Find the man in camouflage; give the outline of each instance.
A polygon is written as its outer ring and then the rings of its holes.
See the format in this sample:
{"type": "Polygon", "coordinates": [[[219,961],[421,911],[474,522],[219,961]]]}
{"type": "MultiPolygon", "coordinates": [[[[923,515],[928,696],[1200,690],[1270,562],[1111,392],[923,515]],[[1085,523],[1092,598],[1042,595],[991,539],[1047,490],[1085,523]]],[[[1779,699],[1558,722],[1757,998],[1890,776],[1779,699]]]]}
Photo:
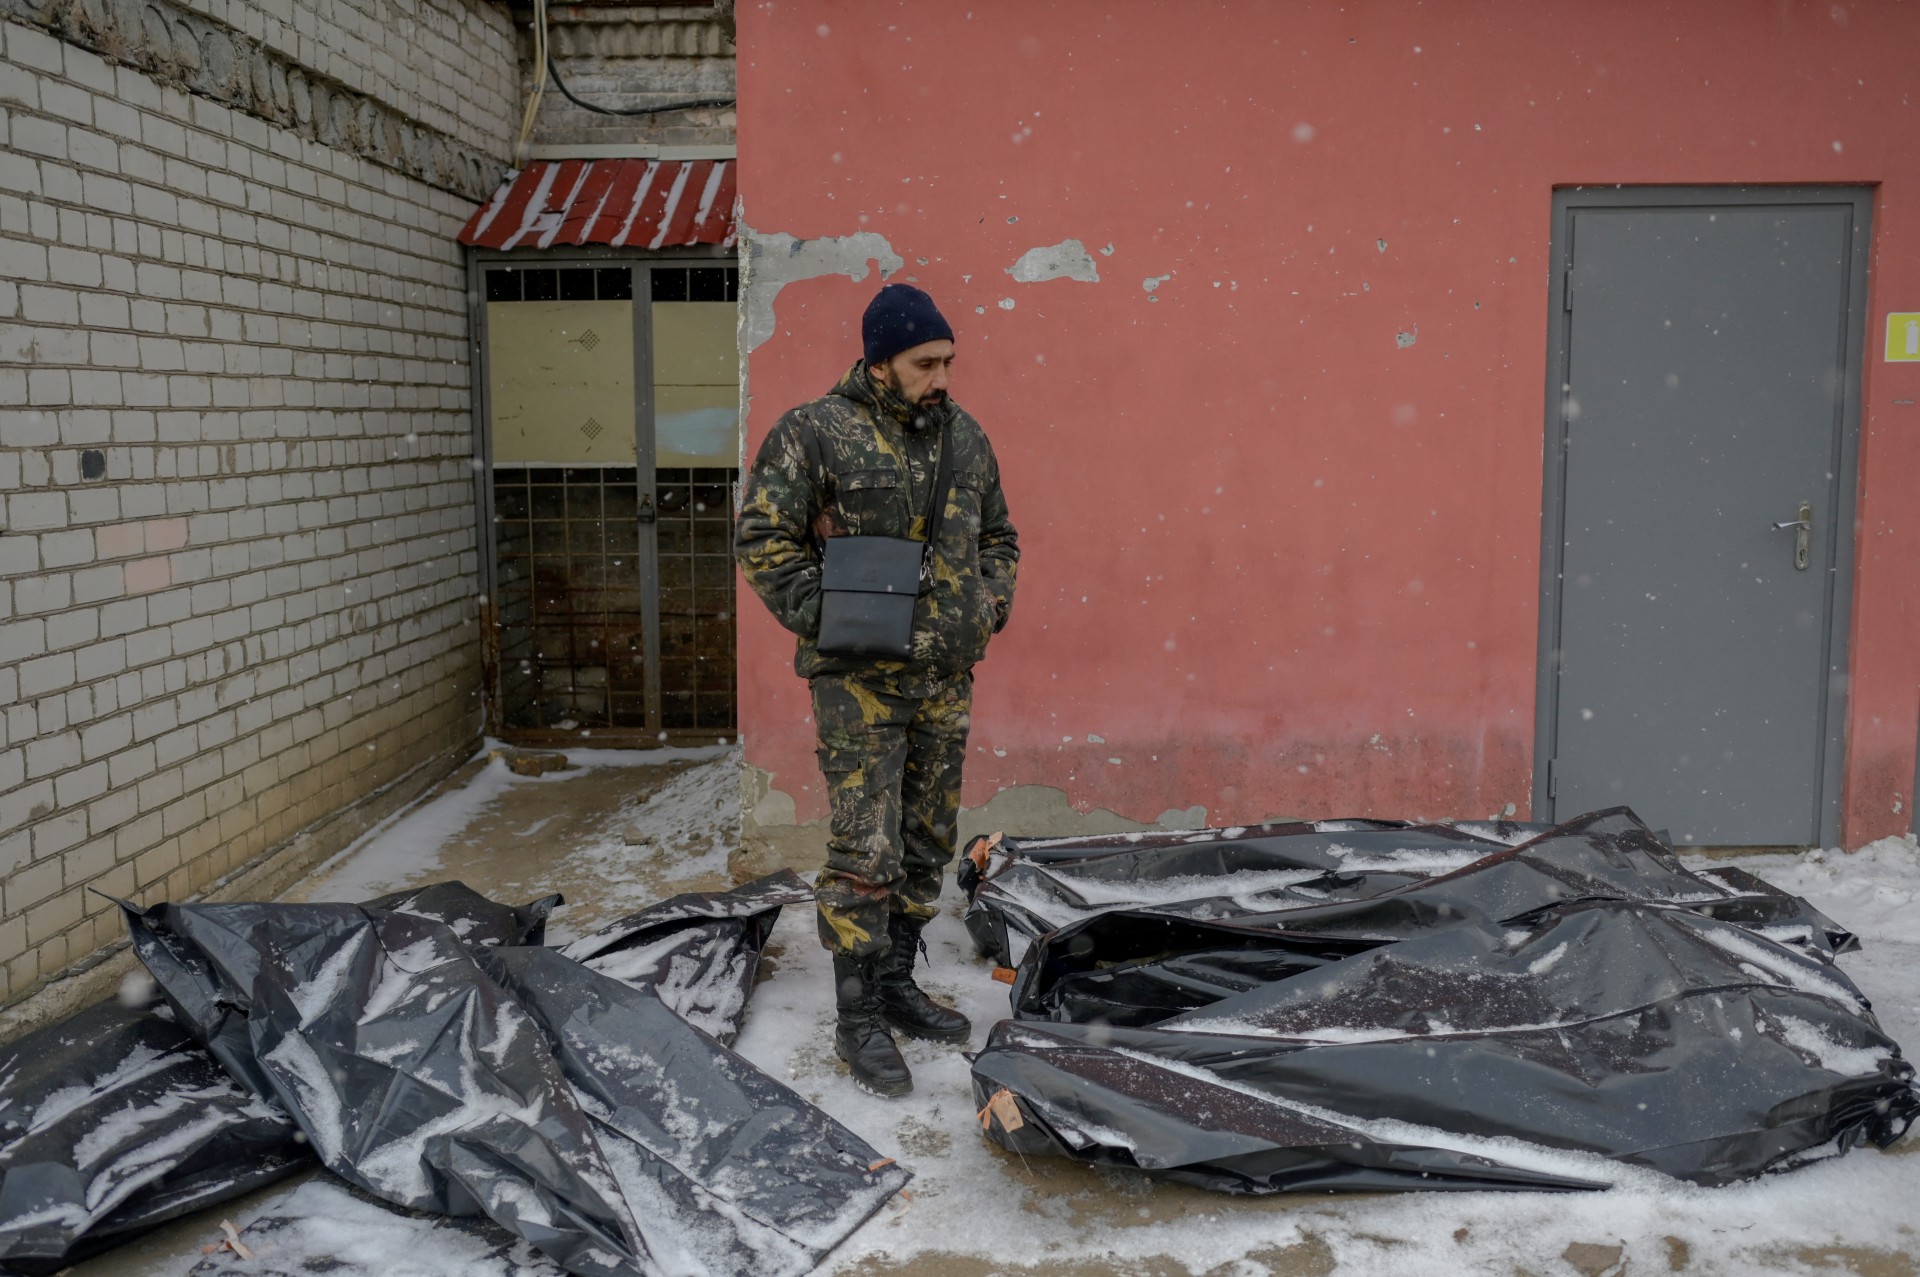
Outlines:
{"type": "Polygon", "coordinates": [[[827,395],[785,413],[764,441],[748,477],[736,532],[736,557],[747,582],[784,626],[798,635],[796,672],[808,680],[831,815],[827,862],[816,882],[820,938],[834,956],[837,1007],[836,1048],[862,1087],[885,1096],[908,1093],[912,1079],[887,1026],[917,1037],[965,1043],[972,1027],[965,1016],[928,998],[911,978],[922,929],[935,912],[943,872],[954,855],[961,775],[970,716],[973,666],[1009,617],[1019,552],[992,448],[978,423],[948,398],[953,333],[927,294],[906,284],[881,289],[863,317],[864,354],[827,395]],[[823,539],[847,534],[925,539],[931,502],[947,503],[914,609],[911,658],[896,660],[824,655],[818,644],[823,539]],[[945,494],[932,493],[942,438],[950,456],[951,486],[945,494]]]}

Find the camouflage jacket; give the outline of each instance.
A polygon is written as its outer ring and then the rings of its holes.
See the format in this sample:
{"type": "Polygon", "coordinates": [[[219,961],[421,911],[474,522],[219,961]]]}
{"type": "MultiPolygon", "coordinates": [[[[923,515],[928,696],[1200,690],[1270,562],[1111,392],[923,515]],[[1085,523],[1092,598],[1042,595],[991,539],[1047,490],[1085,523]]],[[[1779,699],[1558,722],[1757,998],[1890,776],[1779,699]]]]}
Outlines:
{"type": "Polygon", "coordinates": [[[969,668],[984,654],[989,638],[1006,624],[1012,603],[1019,551],[991,445],[975,419],[951,403],[930,409],[915,408],[872,379],[858,362],[829,394],[785,413],[765,439],[747,478],[736,530],[735,556],[746,580],[784,626],[799,636],[795,667],[800,676],[850,671],[956,673],[969,668]],[[932,580],[916,602],[911,661],[822,656],[814,643],[819,621],[822,538],[839,534],[924,538],[941,426],[946,427],[953,483],[932,562],[932,580]],[[809,458],[803,423],[810,424],[817,448],[818,471],[809,458]]]}

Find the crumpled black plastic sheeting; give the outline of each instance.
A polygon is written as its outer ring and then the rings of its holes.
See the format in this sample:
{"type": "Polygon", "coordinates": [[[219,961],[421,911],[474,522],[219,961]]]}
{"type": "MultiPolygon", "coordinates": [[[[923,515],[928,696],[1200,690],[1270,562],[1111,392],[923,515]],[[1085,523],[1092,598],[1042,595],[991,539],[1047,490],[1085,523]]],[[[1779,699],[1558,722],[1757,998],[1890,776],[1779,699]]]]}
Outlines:
{"type": "Polygon", "coordinates": [[[963,872],[976,943],[1005,962],[1024,944],[1011,995],[1016,1020],[998,1025],[974,1065],[975,1094],[988,1116],[991,1137],[1024,1153],[1051,1152],[1234,1192],[1418,1188],[1578,1188],[1610,1183],[1608,1159],[1714,1186],[1900,1137],[1920,1111],[1913,1070],[1832,958],[1858,941],[1808,904],[1737,870],[1690,871],[1627,810],[1614,808],[1549,829],[1508,824],[1397,826],[1357,821],[1023,845],[1013,840],[963,872]]]}
{"type": "Polygon", "coordinates": [[[670,1010],[655,993],[588,970],[548,949],[501,949],[484,954],[482,961],[540,1022],[582,1108],[594,1121],[624,1197],[632,1206],[660,1273],[803,1274],[911,1178],[852,1132],[670,1010]]]}
{"type": "Polygon", "coordinates": [[[184,1022],[205,1034],[209,1048],[228,1070],[293,1113],[326,1168],[398,1205],[450,1214],[487,1213],[575,1271],[616,1275],[639,1250],[638,1232],[591,1134],[535,1024],[517,1002],[484,975],[449,923],[419,914],[341,904],[169,904],[127,914],[136,951],[184,1022]]]}
{"type": "Polygon", "coordinates": [[[1662,840],[1623,807],[1553,826],[1507,821],[1412,823],[1373,820],[1294,822],[1229,829],[1022,841],[1008,837],[985,875],[974,861],[978,838],[959,867],[959,884],[972,901],[965,920],[980,952],[1011,966],[1032,938],[1071,923],[1124,909],[1204,922],[1226,920],[1263,931],[1282,929],[1368,945],[1400,939],[1464,917],[1502,918],[1591,896],[1682,904],[1748,927],[1772,939],[1832,955],[1858,947],[1854,937],[1804,901],[1735,868],[1690,873],[1662,840]]]}
{"type": "MultiPolygon", "coordinates": [[[[229,1008],[207,1007],[208,1021],[189,1032],[171,1008],[136,997],[109,999],[0,1048],[0,1269],[25,1274],[48,1273],[179,1217],[251,1191],[311,1165],[313,1153],[298,1125],[279,1105],[242,1086],[201,1044],[224,1023],[229,1008]]],[[[518,909],[492,902],[458,883],[442,883],[370,901],[367,907],[400,910],[446,921],[472,943],[539,943],[556,895],[518,909]]]]}
{"type": "Polygon", "coordinates": [[[554,909],[565,902],[559,893],[547,895],[521,906],[512,906],[491,900],[458,881],[446,881],[397,892],[361,903],[365,909],[404,913],[446,923],[462,942],[470,946],[520,946],[545,944],[546,923],[554,909]]]}
{"type": "Polygon", "coordinates": [[[652,992],[595,972],[551,950],[491,941],[521,923],[415,898],[396,908],[338,905],[167,905],[127,913],[137,949],[177,1012],[230,1070],[289,1109],[330,1171],[394,1204],[456,1216],[484,1213],[575,1273],[599,1275],[681,1272],[799,1274],[885,1202],[909,1177],[854,1136],[669,1010],[652,992]],[[661,1062],[670,1060],[679,1085],[660,1086],[661,1062]]]}
{"type": "Polygon", "coordinates": [[[562,955],[629,984],[653,989],[670,1009],[729,1046],[738,1033],[763,950],[783,905],[812,903],[813,893],[791,870],[782,870],[724,893],[687,893],[669,898],[616,921],[561,948],[562,955]]]}
{"type": "Polygon", "coordinates": [[[275,1181],[312,1162],[303,1137],[288,1114],[245,1090],[166,1012],[111,999],[0,1047],[0,1271],[47,1274],[177,1217],[275,1181]]]}

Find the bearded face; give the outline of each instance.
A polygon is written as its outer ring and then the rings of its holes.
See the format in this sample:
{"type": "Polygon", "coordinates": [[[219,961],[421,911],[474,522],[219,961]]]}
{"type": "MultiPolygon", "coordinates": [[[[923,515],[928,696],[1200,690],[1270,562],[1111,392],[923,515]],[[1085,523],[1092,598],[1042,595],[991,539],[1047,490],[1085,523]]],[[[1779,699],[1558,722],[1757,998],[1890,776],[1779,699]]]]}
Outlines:
{"type": "Polygon", "coordinates": [[[912,347],[879,364],[872,365],[870,370],[875,380],[891,387],[908,403],[916,406],[933,407],[946,402],[954,353],[954,342],[942,339],[912,347]]]}

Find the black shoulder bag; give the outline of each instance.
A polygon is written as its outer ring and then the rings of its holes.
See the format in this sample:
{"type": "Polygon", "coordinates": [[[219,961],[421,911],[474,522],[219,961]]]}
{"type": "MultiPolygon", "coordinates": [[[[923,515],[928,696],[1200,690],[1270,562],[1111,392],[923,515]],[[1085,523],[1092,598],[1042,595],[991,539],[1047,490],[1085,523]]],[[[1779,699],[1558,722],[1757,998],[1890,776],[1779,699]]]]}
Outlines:
{"type": "MultiPolygon", "coordinates": [[[[824,538],[820,621],[816,644],[822,655],[910,660],[914,609],[932,547],[937,541],[951,485],[951,460],[947,447],[947,425],[942,423],[925,542],[903,537],[849,535],[824,538]]],[[[824,472],[811,420],[803,424],[806,450],[817,477],[824,472]]],[[[908,467],[903,491],[911,517],[911,471],[908,467]]]]}

